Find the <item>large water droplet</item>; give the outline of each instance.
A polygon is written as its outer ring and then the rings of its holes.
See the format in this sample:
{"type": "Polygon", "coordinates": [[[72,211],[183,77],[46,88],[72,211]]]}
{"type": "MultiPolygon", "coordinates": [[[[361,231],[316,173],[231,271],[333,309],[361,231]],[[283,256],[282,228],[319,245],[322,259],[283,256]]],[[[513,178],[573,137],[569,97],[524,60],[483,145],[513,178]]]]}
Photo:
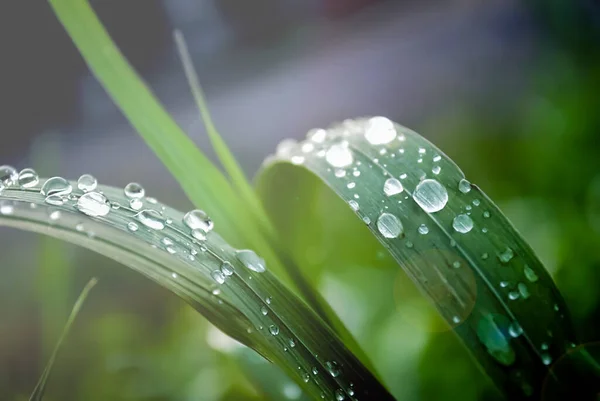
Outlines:
{"type": "Polygon", "coordinates": [[[509,334],[514,338],[516,338],[520,336],[523,332],[523,330],[521,326],[516,322],[514,322],[509,325],[508,330],[509,334]]]}
{"type": "Polygon", "coordinates": [[[422,209],[428,213],[433,213],[442,210],[445,206],[448,200],[448,194],[446,188],[437,181],[432,179],[425,179],[418,184],[413,194],[413,198],[422,209]]]}
{"type": "Polygon", "coordinates": [[[280,331],[278,326],[274,325],[270,325],[269,327],[269,331],[273,336],[277,336],[278,335],[280,331]]]}
{"type": "Polygon", "coordinates": [[[233,265],[229,262],[228,261],[224,261],[221,266],[221,271],[225,276],[229,276],[233,275],[234,271],[233,265]]]}
{"type": "Polygon", "coordinates": [[[373,145],[381,145],[386,144],[390,142],[396,138],[397,134],[395,127],[393,122],[387,118],[378,116],[376,117],[370,118],[367,124],[365,135],[366,140],[373,145]]]}
{"type": "Polygon", "coordinates": [[[334,377],[338,377],[341,372],[339,366],[336,361],[327,361],[325,365],[326,365],[327,370],[333,378],[334,377]]]}
{"type": "Polygon", "coordinates": [[[39,177],[36,171],[30,168],[26,168],[21,171],[18,176],[18,182],[21,187],[25,188],[29,188],[33,187],[39,183],[39,177]]]}
{"type": "Polygon", "coordinates": [[[7,187],[14,185],[18,179],[18,172],[14,167],[6,165],[2,165],[4,166],[0,166],[0,191],[7,187]]]}
{"type": "Polygon", "coordinates": [[[529,280],[530,282],[534,282],[538,281],[539,277],[538,276],[533,269],[526,265],[524,268],[524,274],[528,281],[529,280]]]}
{"type": "Polygon", "coordinates": [[[80,176],[77,183],[78,189],[79,189],[84,192],[90,192],[95,190],[97,186],[97,179],[93,176],[89,174],[85,174],[81,176],[80,176]]]}
{"type": "Polygon", "coordinates": [[[201,230],[205,233],[209,232],[213,229],[214,225],[213,221],[210,218],[207,213],[201,210],[198,209],[187,212],[183,218],[183,223],[187,226],[192,230],[201,230]]]}
{"type": "Polygon", "coordinates": [[[110,204],[108,200],[104,195],[97,192],[89,192],[84,194],[78,199],[77,204],[77,208],[83,213],[90,216],[94,217],[105,216],[110,212],[111,208],[110,204]]]}
{"type": "Polygon", "coordinates": [[[61,177],[52,177],[46,181],[40,190],[41,194],[47,197],[54,196],[64,196],[70,194],[72,191],[72,187],[70,183],[65,179],[61,177]]]}
{"type": "Polygon", "coordinates": [[[394,178],[390,178],[385,181],[384,186],[384,191],[385,195],[389,197],[400,193],[403,192],[404,189],[402,184],[398,179],[394,178]]]}
{"type": "Polygon", "coordinates": [[[327,162],[332,166],[336,168],[341,168],[349,166],[353,163],[353,157],[352,153],[348,148],[342,144],[333,144],[327,151],[325,157],[327,162]]]}
{"type": "Polygon", "coordinates": [[[211,277],[219,284],[224,284],[225,281],[225,277],[220,270],[215,270],[211,273],[211,277]]]}
{"type": "Polygon", "coordinates": [[[136,215],[137,219],[144,225],[149,228],[156,230],[160,230],[164,229],[164,221],[160,214],[156,211],[152,209],[147,209],[140,212],[136,215]]]}
{"type": "Polygon", "coordinates": [[[129,198],[141,198],[145,196],[145,189],[139,184],[134,182],[130,182],[132,183],[127,184],[124,189],[124,194],[129,198]]]}
{"type": "Polygon", "coordinates": [[[470,216],[469,216],[465,214],[459,214],[453,219],[453,223],[452,225],[455,231],[459,232],[460,233],[467,233],[471,231],[473,227],[473,221],[470,216]]]}
{"type": "Polygon", "coordinates": [[[379,217],[377,221],[377,227],[380,233],[386,238],[396,238],[403,233],[403,226],[399,218],[392,214],[388,213],[382,213],[379,217]]]}
{"type": "Polygon", "coordinates": [[[466,193],[470,192],[471,188],[471,184],[468,180],[464,179],[460,179],[458,187],[460,192],[465,193],[466,193]]]}
{"type": "Polygon", "coordinates": [[[257,255],[254,251],[250,250],[240,250],[236,252],[236,257],[249,269],[256,272],[260,273],[266,271],[266,264],[264,260],[257,255]]]}

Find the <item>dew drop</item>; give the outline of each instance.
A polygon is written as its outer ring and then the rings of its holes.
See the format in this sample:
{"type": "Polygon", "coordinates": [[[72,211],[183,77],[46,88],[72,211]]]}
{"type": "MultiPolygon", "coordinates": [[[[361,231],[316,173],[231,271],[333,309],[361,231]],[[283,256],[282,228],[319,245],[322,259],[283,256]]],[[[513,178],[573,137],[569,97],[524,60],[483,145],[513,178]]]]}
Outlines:
{"type": "Polygon", "coordinates": [[[358,202],[354,200],[350,200],[348,203],[350,206],[354,211],[358,211],[359,210],[359,206],[358,202]]]}
{"type": "Polygon", "coordinates": [[[379,217],[377,221],[377,227],[380,233],[386,238],[396,238],[403,233],[403,226],[399,218],[392,214],[388,213],[382,213],[379,217]]]}
{"type": "Polygon", "coordinates": [[[206,233],[210,232],[214,228],[214,224],[212,220],[207,213],[198,209],[187,212],[183,218],[184,224],[192,230],[201,230],[206,233]]]}
{"type": "Polygon", "coordinates": [[[33,187],[39,183],[39,177],[36,171],[30,168],[26,168],[21,171],[18,176],[18,183],[21,187],[25,188],[29,188],[33,187]]]}
{"type": "Polygon", "coordinates": [[[323,143],[325,140],[327,136],[327,132],[323,129],[311,129],[307,134],[307,139],[311,140],[312,142],[319,143],[323,143]]]}
{"type": "Polygon", "coordinates": [[[422,209],[428,213],[433,213],[442,210],[445,206],[448,200],[448,194],[446,189],[438,181],[431,179],[425,179],[418,184],[413,194],[413,198],[422,209]]]}
{"type": "Polygon", "coordinates": [[[346,397],[342,389],[337,389],[335,392],[335,397],[336,401],[344,401],[346,397]]]}
{"type": "Polygon", "coordinates": [[[279,333],[279,327],[275,325],[270,325],[269,328],[269,332],[272,334],[270,335],[277,336],[279,333]]]}
{"type": "Polygon", "coordinates": [[[547,366],[551,364],[552,362],[552,357],[547,353],[543,353],[542,355],[541,353],[542,363],[547,366]]]}
{"type": "Polygon", "coordinates": [[[138,198],[133,198],[135,199],[131,199],[129,203],[130,208],[134,210],[140,210],[143,206],[143,202],[142,200],[138,198]]]}
{"type": "Polygon", "coordinates": [[[440,173],[441,169],[441,167],[437,165],[433,167],[432,168],[432,173],[436,175],[438,175],[440,173]]]}
{"type": "Polygon", "coordinates": [[[514,257],[514,253],[510,247],[507,247],[503,252],[498,255],[499,260],[503,263],[507,263],[514,257]]]}
{"type": "Polygon", "coordinates": [[[138,225],[134,222],[129,222],[127,225],[128,230],[132,232],[136,232],[138,229],[138,225]]]}
{"type": "Polygon", "coordinates": [[[156,230],[160,230],[164,229],[164,221],[160,214],[156,211],[152,209],[147,209],[140,212],[136,215],[137,219],[144,225],[149,228],[156,230]]]}
{"type": "Polygon", "coordinates": [[[373,145],[383,145],[388,143],[395,139],[397,135],[397,133],[393,122],[387,118],[378,116],[369,119],[367,125],[366,130],[364,135],[366,140],[373,145]]]}
{"type": "Polygon", "coordinates": [[[333,378],[338,377],[341,372],[337,362],[333,361],[327,361],[325,365],[326,365],[327,370],[333,378]]]}
{"type": "Polygon", "coordinates": [[[253,271],[260,273],[266,271],[266,264],[264,260],[257,255],[254,251],[250,250],[240,250],[236,252],[236,256],[244,266],[253,271]]]}
{"type": "Polygon", "coordinates": [[[220,270],[215,270],[211,273],[211,277],[219,284],[224,284],[225,281],[225,277],[220,270]]]}
{"type": "Polygon", "coordinates": [[[347,184],[347,188],[350,189],[352,189],[356,187],[356,183],[354,182],[350,182],[347,184]]]}
{"type": "Polygon", "coordinates": [[[261,311],[262,315],[266,316],[268,314],[268,310],[264,305],[262,308],[261,306],[261,311]]]}
{"type": "Polygon", "coordinates": [[[519,283],[517,286],[518,289],[520,294],[523,299],[528,299],[530,295],[529,291],[527,287],[524,283],[519,283]]]}
{"type": "Polygon", "coordinates": [[[45,202],[51,205],[57,206],[61,206],[65,203],[67,198],[63,197],[59,195],[50,195],[45,198],[45,202]]]}
{"type": "Polygon", "coordinates": [[[337,178],[344,178],[342,177],[346,176],[346,170],[342,169],[336,169],[334,173],[337,178]]]}
{"type": "Polygon", "coordinates": [[[435,156],[434,154],[433,161],[434,162],[439,162],[441,160],[441,156],[437,154],[435,156]]]}
{"type": "Polygon", "coordinates": [[[12,215],[14,212],[14,206],[11,204],[7,202],[0,202],[0,214],[5,215],[12,215]]]}
{"type": "Polygon", "coordinates": [[[145,195],[145,189],[138,183],[132,182],[128,184],[127,184],[124,189],[124,193],[126,197],[136,199],[143,198],[145,195]]]}
{"type": "Polygon", "coordinates": [[[425,224],[421,224],[418,229],[419,234],[424,235],[428,234],[429,233],[429,229],[428,228],[425,224]]]}
{"type": "Polygon", "coordinates": [[[58,210],[54,210],[50,212],[49,216],[50,220],[55,221],[61,218],[61,212],[58,210]]]}
{"type": "Polygon", "coordinates": [[[89,174],[85,174],[81,176],[80,176],[77,183],[78,189],[79,189],[84,192],[90,192],[95,190],[97,186],[97,179],[93,176],[89,174]]]}
{"type": "Polygon", "coordinates": [[[385,195],[389,197],[400,193],[403,192],[404,189],[402,184],[398,179],[394,178],[390,178],[385,181],[384,186],[384,191],[385,195]]]}
{"type": "Polygon", "coordinates": [[[108,200],[104,195],[97,192],[89,192],[84,194],[78,199],[77,204],[77,208],[83,213],[89,216],[96,217],[105,216],[110,212],[111,208],[110,204],[108,200]]]}
{"type": "Polygon", "coordinates": [[[327,151],[325,155],[326,161],[332,166],[336,168],[341,168],[349,166],[353,163],[353,157],[352,153],[348,148],[342,144],[333,144],[327,151]]]}
{"type": "Polygon", "coordinates": [[[0,166],[0,191],[6,187],[9,187],[17,183],[19,175],[17,171],[14,167],[6,165],[2,165],[4,166],[0,166]]]}
{"type": "Polygon", "coordinates": [[[488,211],[484,211],[483,213],[483,217],[485,218],[489,218],[490,216],[490,212],[488,211]]]}
{"type": "Polygon", "coordinates": [[[529,266],[525,265],[524,270],[524,274],[528,281],[533,282],[539,281],[538,280],[539,278],[533,269],[532,270],[529,266]]]}
{"type": "Polygon", "coordinates": [[[523,330],[521,326],[518,323],[514,322],[510,324],[508,328],[508,331],[511,336],[511,337],[516,338],[520,336],[523,332],[523,330]]]}
{"type": "Polygon", "coordinates": [[[470,216],[469,216],[465,214],[459,214],[453,219],[453,223],[452,225],[455,231],[459,232],[460,233],[467,233],[471,231],[473,227],[473,221],[470,216]]]}
{"type": "Polygon", "coordinates": [[[465,179],[461,179],[459,182],[458,188],[460,192],[465,193],[465,194],[471,191],[471,184],[469,181],[465,179]]]}
{"type": "Polygon", "coordinates": [[[221,266],[221,271],[225,276],[229,276],[233,275],[234,271],[233,265],[229,262],[228,261],[224,261],[221,266]]]}
{"type": "Polygon", "coordinates": [[[70,194],[72,191],[72,187],[70,183],[65,179],[61,177],[52,177],[46,181],[40,190],[41,194],[47,197],[54,196],[64,196],[70,194]]]}

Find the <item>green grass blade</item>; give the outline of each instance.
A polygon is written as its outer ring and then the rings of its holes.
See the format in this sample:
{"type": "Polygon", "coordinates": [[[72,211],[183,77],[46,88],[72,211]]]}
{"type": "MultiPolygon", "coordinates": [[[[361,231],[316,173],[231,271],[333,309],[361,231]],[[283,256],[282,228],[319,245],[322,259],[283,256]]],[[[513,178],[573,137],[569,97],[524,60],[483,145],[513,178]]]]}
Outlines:
{"type": "Polygon", "coordinates": [[[57,356],[60,349],[69,332],[71,327],[77,316],[82,306],[93,287],[97,284],[97,278],[92,278],[86,285],[76,301],[60,336],[55,346],[48,362],[40,378],[29,399],[31,401],[41,401],[43,397],[48,379],[57,356]]]}
{"type": "Polygon", "coordinates": [[[131,209],[122,189],[99,185],[95,194],[94,211],[101,210],[100,215],[85,213],[80,202],[84,193],[78,189],[61,197],[60,201],[48,199],[39,192],[42,181],[32,189],[10,186],[0,193],[0,224],[50,235],[90,249],[120,262],[151,279],[186,301],[226,334],[253,349],[278,366],[311,397],[319,397],[323,394],[330,399],[341,393],[347,398],[352,391],[362,396],[367,393],[380,400],[393,400],[391,396],[369,371],[348,349],[335,333],[319,317],[291,292],[268,270],[262,272],[239,256],[238,250],[227,243],[214,231],[208,232],[205,240],[196,240],[184,220],[184,214],[156,201],[141,211],[131,209]],[[310,374],[314,369],[318,374],[310,374]]]}
{"type": "MultiPolygon", "coordinates": [[[[378,118],[343,122],[326,131],[313,132],[307,140],[269,160],[260,175],[259,190],[279,230],[299,225],[288,210],[318,208],[318,198],[302,198],[318,185],[326,185],[347,204],[336,203],[346,214],[352,211],[359,217],[352,228],[344,226],[340,253],[360,257],[361,243],[375,237],[436,307],[442,316],[460,337],[486,372],[507,395],[516,399],[541,391],[542,383],[549,374],[548,366],[576,342],[566,305],[545,269],[531,249],[494,204],[479,188],[465,180],[462,171],[434,145],[407,128],[393,124],[387,119],[378,118]],[[303,191],[283,193],[271,190],[284,182],[303,191]]],[[[300,214],[303,221],[344,224],[344,220],[331,214],[317,218],[300,214]]],[[[302,235],[292,230],[283,241],[293,245],[302,235]]]]}

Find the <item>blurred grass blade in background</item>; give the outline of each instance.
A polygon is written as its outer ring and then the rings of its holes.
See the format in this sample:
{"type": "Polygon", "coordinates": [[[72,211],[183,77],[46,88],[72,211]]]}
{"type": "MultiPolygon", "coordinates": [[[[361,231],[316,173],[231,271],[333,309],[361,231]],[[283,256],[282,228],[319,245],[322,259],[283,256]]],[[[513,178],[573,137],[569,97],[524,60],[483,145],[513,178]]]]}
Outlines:
{"type": "Polygon", "coordinates": [[[93,287],[97,284],[97,278],[92,278],[86,285],[77,299],[69,316],[62,332],[56,344],[45,368],[29,399],[31,401],[41,401],[43,398],[47,382],[59,351],[66,337],[82,306],[93,287]]]}

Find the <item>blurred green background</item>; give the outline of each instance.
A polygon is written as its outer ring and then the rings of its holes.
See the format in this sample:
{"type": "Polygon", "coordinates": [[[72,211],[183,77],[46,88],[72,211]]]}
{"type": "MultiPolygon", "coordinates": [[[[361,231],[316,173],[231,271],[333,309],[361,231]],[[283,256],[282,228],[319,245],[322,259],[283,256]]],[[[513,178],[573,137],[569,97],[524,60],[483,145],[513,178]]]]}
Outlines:
{"type": "MultiPolygon", "coordinates": [[[[424,135],[453,158],[469,178],[495,200],[531,245],[552,274],[569,305],[582,343],[600,343],[600,122],[600,6],[591,1],[407,1],[266,0],[247,2],[218,0],[122,1],[92,1],[118,43],[178,120],[203,149],[208,148],[170,38],[170,29],[181,28],[190,43],[217,125],[249,174],[253,174],[279,141],[287,137],[301,138],[307,129],[357,115],[384,114],[424,135]]],[[[0,399],[25,399],[33,388],[80,290],[92,275],[100,279],[79,317],[56,364],[47,393],[46,400],[266,400],[264,382],[257,385],[264,362],[221,334],[182,302],[153,283],[103,257],[51,239],[2,228],[0,232],[2,271],[0,288],[0,399]]],[[[191,207],[176,185],[92,79],[44,2],[3,2],[0,6],[0,43],[5,51],[0,68],[0,125],[2,129],[1,164],[36,168],[44,175],[62,175],[72,178],[91,172],[104,184],[121,185],[140,180],[152,196],[183,210],[191,207]]],[[[393,394],[400,400],[491,400],[499,398],[451,332],[443,330],[416,291],[382,253],[369,253],[375,245],[366,243],[357,257],[349,257],[342,237],[331,241],[336,222],[324,219],[315,229],[320,243],[307,242],[305,258],[318,270],[318,286],[372,358],[393,394]]],[[[274,399],[298,399],[298,386],[281,377],[265,377],[274,399]]],[[[326,216],[332,200],[325,196],[316,208],[326,216]]]]}

